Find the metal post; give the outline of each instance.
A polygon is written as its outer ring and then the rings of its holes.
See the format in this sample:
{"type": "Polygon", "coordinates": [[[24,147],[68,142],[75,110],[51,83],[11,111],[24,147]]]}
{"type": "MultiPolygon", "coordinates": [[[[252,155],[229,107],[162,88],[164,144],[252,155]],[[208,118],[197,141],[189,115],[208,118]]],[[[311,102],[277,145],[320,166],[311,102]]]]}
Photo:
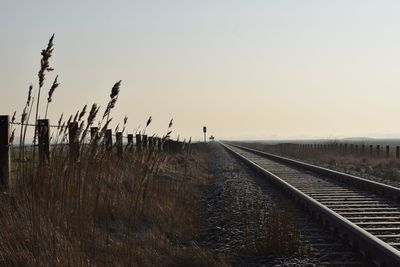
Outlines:
{"type": "Polygon", "coordinates": [[[9,144],[10,132],[9,116],[0,116],[0,186],[2,191],[7,191],[9,186],[10,174],[10,148],[9,144]]]}

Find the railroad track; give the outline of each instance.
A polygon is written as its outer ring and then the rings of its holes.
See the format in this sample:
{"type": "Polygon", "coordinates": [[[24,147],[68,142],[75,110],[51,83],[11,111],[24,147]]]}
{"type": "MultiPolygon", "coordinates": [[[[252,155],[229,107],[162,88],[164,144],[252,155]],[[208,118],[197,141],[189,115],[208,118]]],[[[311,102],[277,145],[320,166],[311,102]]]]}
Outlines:
{"type": "Polygon", "coordinates": [[[354,176],[271,154],[231,144],[222,144],[225,148],[258,172],[272,181],[307,208],[310,212],[332,231],[345,240],[353,247],[358,250],[369,260],[378,266],[400,266],[400,189],[354,176]]]}

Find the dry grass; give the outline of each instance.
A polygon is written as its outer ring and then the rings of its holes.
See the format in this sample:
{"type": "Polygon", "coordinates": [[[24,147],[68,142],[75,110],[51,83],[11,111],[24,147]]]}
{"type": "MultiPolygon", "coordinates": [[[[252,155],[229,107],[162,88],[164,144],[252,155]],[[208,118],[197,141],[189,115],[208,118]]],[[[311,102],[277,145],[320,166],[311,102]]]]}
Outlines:
{"type": "Polygon", "coordinates": [[[302,251],[302,245],[300,239],[300,231],[293,217],[285,209],[281,209],[277,206],[273,206],[268,210],[267,220],[260,224],[259,235],[255,238],[254,247],[257,255],[267,255],[288,256],[299,255],[302,251]]]}
{"type": "MultiPolygon", "coordinates": [[[[155,148],[147,149],[140,153],[125,150],[124,159],[119,158],[115,151],[108,151],[106,134],[111,118],[111,112],[117,102],[121,80],[112,87],[109,101],[102,117],[98,123],[98,130],[89,142],[88,135],[91,126],[95,125],[99,108],[95,103],[86,115],[86,106],[64,122],[62,115],[56,128],[51,128],[51,152],[49,158],[39,158],[36,147],[32,148],[27,145],[25,140],[31,112],[35,102],[31,87],[26,105],[23,110],[20,125],[20,147],[12,149],[13,178],[10,193],[0,195],[2,206],[0,212],[0,266],[181,266],[190,264],[196,266],[224,266],[226,261],[206,250],[198,247],[192,242],[198,230],[199,216],[198,206],[200,187],[209,180],[203,175],[207,151],[189,145],[184,153],[172,154],[159,152],[155,148]],[[72,121],[78,124],[74,148],[66,146],[69,137],[68,126],[72,121]]],[[[43,50],[36,104],[38,110],[41,90],[44,85],[45,75],[50,70],[49,61],[53,48],[53,35],[47,48],[43,50]]],[[[172,119],[162,141],[167,141],[171,132],[172,119]]],[[[50,99],[58,82],[56,78],[49,92],[50,99]]],[[[34,145],[38,139],[35,132],[34,145]]],[[[125,129],[127,117],[123,124],[125,129]]]]}
{"type": "Polygon", "coordinates": [[[303,254],[304,248],[301,242],[301,237],[300,230],[292,214],[285,208],[273,205],[266,208],[262,207],[252,206],[249,215],[246,236],[247,240],[247,244],[243,252],[244,254],[254,256],[261,256],[270,255],[282,257],[283,256],[298,256],[303,254]]]}
{"type": "Polygon", "coordinates": [[[18,190],[11,196],[6,194],[1,196],[3,207],[0,211],[0,227],[4,230],[0,234],[0,265],[11,266],[159,266],[183,266],[189,263],[195,266],[226,266],[225,260],[202,248],[197,247],[193,242],[201,223],[199,207],[200,187],[209,182],[206,170],[207,151],[195,148],[192,155],[156,155],[150,157],[148,152],[143,155],[136,154],[128,155],[125,162],[117,162],[109,157],[103,162],[87,163],[82,156],[79,166],[65,166],[62,160],[53,160],[50,166],[39,176],[42,181],[35,187],[37,191],[34,197],[25,183],[16,186],[18,190]],[[156,173],[148,173],[147,168],[161,158],[156,173]],[[142,187],[145,177],[150,177],[146,187],[142,187]],[[142,156],[148,157],[147,164],[143,164],[142,156]]]}

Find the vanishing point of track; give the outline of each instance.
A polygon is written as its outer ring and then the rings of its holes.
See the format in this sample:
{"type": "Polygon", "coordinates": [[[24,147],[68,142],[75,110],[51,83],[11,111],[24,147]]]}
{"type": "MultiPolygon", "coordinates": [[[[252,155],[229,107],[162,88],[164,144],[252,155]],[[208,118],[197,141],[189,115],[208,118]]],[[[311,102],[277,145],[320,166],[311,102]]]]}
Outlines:
{"type": "Polygon", "coordinates": [[[328,228],[346,241],[353,247],[357,249],[366,257],[379,266],[400,266],[400,188],[394,187],[335,171],[275,155],[235,145],[223,144],[225,148],[258,172],[272,181],[307,208],[314,216],[322,221],[328,228]]]}

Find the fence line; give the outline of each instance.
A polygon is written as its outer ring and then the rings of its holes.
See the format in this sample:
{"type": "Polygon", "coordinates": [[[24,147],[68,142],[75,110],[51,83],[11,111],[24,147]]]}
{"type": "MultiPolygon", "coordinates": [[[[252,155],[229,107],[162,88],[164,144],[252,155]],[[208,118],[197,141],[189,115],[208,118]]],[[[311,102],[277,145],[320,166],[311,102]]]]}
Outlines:
{"type": "MultiPolygon", "coordinates": [[[[69,161],[72,163],[79,161],[80,154],[79,127],[79,123],[75,121],[63,126],[57,125],[51,125],[48,119],[37,120],[37,124],[29,124],[14,122],[10,122],[10,116],[6,115],[0,115],[0,191],[8,191],[9,187],[11,167],[11,155],[10,148],[14,145],[10,142],[11,132],[11,125],[21,125],[36,128],[39,166],[49,164],[51,160],[50,155],[51,142],[50,141],[50,129],[55,128],[64,130],[68,130],[69,161]]],[[[136,134],[136,152],[144,152],[152,150],[158,150],[159,152],[176,153],[184,151],[186,142],[175,141],[166,136],[162,138],[155,136],[148,136],[144,134],[136,134]]],[[[112,153],[115,145],[117,157],[123,159],[125,151],[133,152],[135,147],[133,134],[127,134],[125,137],[122,132],[113,133],[111,129],[107,129],[102,139],[107,153],[112,153]],[[124,150],[123,139],[129,140],[124,150]],[[114,146],[113,142],[113,137],[117,138],[114,146]]],[[[100,133],[98,127],[90,127],[90,140],[100,140],[100,133]]],[[[190,150],[190,145],[187,149],[188,153],[190,150]]]]}
{"type": "MultiPolygon", "coordinates": [[[[29,123],[29,124],[17,122],[9,122],[10,125],[23,126],[33,127],[37,127],[38,125],[39,124],[35,124],[29,123]]],[[[64,130],[69,126],[67,125],[53,125],[49,124],[48,127],[51,128],[57,128],[57,130],[64,130]]],[[[123,138],[126,139],[128,139],[128,136],[124,136],[123,134],[123,138]]],[[[116,137],[116,134],[113,134],[112,137],[116,137]]],[[[98,127],[92,127],[90,128],[94,128],[98,129],[98,127]]],[[[75,122],[69,122],[71,123],[75,123],[75,122]]]]}
{"type": "Polygon", "coordinates": [[[382,145],[378,144],[374,145],[345,143],[328,143],[323,144],[319,143],[303,143],[299,144],[293,143],[288,143],[284,144],[280,144],[276,145],[282,151],[288,151],[293,148],[304,151],[332,151],[341,153],[348,154],[373,157],[374,156],[384,158],[393,158],[400,159],[400,145],[382,145]]]}

